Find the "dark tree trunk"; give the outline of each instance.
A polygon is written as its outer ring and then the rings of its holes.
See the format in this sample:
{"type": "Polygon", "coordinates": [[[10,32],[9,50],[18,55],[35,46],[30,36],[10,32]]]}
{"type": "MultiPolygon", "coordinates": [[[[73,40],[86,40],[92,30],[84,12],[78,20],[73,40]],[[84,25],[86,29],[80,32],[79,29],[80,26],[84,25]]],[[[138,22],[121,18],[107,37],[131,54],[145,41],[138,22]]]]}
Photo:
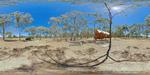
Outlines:
{"type": "Polygon", "coordinates": [[[5,42],[5,24],[3,22],[2,27],[3,35],[3,39],[5,42]]]}
{"type": "Polygon", "coordinates": [[[73,33],[71,33],[71,36],[70,41],[74,40],[73,39],[73,33]]]}
{"type": "Polygon", "coordinates": [[[40,41],[42,37],[42,36],[41,32],[40,35],[40,41]]]}
{"type": "Polygon", "coordinates": [[[18,28],[19,40],[20,42],[21,38],[21,36],[20,38],[21,34],[18,28]]]}

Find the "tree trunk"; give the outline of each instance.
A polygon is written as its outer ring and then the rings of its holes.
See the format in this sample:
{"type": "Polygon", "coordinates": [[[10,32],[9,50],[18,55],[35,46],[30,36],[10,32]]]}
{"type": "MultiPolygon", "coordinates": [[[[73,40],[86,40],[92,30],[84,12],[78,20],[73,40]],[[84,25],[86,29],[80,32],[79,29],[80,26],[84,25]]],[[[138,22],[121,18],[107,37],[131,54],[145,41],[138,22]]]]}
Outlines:
{"type": "Polygon", "coordinates": [[[21,34],[18,28],[19,40],[20,42],[21,38],[21,36],[20,38],[21,34]]]}
{"type": "Polygon", "coordinates": [[[146,33],[146,38],[148,38],[148,33],[146,33]]]}
{"type": "Polygon", "coordinates": [[[5,24],[3,22],[2,26],[3,34],[3,39],[5,42],[5,24]]]}
{"type": "Polygon", "coordinates": [[[18,23],[18,20],[16,24],[16,25],[18,28],[18,34],[19,42],[21,40],[20,36],[20,32],[19,27],[20,27],[18,23]]]}
{"type": "Polygon", "coordinates": [[[73,39],[73,33],[71,33],[71,36],[70,41],[74,40],[73,39]]]}
{"type": "Polygon", "coordinates": [[[40,41],[42,37],[42,36],[41,32],[40,35],[40,41]]]}

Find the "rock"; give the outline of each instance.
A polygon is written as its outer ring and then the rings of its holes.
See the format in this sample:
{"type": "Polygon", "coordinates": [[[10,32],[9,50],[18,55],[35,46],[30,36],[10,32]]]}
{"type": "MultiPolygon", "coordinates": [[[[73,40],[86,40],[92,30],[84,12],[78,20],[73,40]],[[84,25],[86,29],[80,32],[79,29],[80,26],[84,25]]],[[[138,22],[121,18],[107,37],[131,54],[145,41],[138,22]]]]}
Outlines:
{"type": "Polygon", "coordinates": [[[27,41],[32,41],[33,38],[32,37],[28,37],[24,39],[27,41]]]}

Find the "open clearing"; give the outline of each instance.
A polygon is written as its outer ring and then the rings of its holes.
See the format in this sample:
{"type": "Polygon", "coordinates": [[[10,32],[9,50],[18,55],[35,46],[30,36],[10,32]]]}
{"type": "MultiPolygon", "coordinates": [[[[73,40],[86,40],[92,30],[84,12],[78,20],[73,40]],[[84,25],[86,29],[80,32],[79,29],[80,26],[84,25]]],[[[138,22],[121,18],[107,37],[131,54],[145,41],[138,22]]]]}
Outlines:
{"type": "Polygon", "coordinates": [[[51,39],[44,39],[40,40],[23,42],[24,41],[9,41],[5,42],[1,40],[0,43],[0,72],[1,70],[0,75],[101,75],[99,74],[106,75],[134,75],[149,75],[150,67],[150,40],[148,39],[123,39],[113,38],[112,45],[111,56],[116,59],[119,60],[127,59],[131,61],[118,62],[120,63],[109,60],[108,60],[104,63],[94,68],[83,68],[75,67],[77,68],[71,67],[62,67],[53,65],[49,63],[44,62],[38,58],[49,60],[49,58],[43,57],[42,58],[42,53],[46,50],[51,50],[53,51],[58,50],[62,50],[65,54],[61,57],[60,61],[64,62],[64,59],[75,59],[72,61],[70,61],[70,63],[81,62],[85,62],[96,58],[97,57],[102,55],[107,51],[108,47],[108,41],[104,40],[98,41],[96,43],[92,42],[92,39],[85,40],[81,40],[87,42],[82,44],[79,42],[70,42],[60,41],[58,42],[51,39]],[[37,56],[33,54],[37,52],[37,56]],[[89,53],[90,49],[93,52],[89,53]]]}

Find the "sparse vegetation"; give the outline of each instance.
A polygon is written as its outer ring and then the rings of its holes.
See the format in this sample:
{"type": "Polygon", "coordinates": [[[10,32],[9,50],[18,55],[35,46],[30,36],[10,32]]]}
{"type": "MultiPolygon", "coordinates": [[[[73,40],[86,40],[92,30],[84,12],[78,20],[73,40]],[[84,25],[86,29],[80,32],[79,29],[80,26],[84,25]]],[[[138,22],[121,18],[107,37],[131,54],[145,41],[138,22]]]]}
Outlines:
{"type": "MultiPolygon", "coordinates": [[[[143,16],[140,18],[141,22],[136,21],[132,23],[133,22],[125,23],[119,23],[119,19],[123,16],[127,17],[129,14],[127,10],[131,11],[135,8],[142,7],[146,7],[150,5],[150,1],[146,0],[120,1],[122,0],[62,0],[52,0],[53,5],[53,1],[59,4],[64,3],[68,3],[68,5],[72,7],[76,6],[75,10],[64,8],[67,12],[63,11],[57,15],[48,15],[53,13],[56,9],[48,12],[47,8],[45,13],[33,12],[28,11],[28,6],[25,10],[20,10],[20,8],[15,7],[15,10],[7,12],[6,14],[0,13],[0,36],[2,36],[3,40],[0,39],[0,72],[3,67],[7,70],[12,69],[12,71],[30,72],[30,75],[38,74],[38,71],[49,71],[49,69],[66,69],[64,70],[71,69],[82,70],[86,71],[86,69],[91,70],[91,68],[97,71],[113,71],[117,72],[130,71],[137,71],[141,72],[147,70],[145,69],[150,69],[147,65],[149,65],[150,57],[150,51],[148,51],[150,48],[149,43],[150,45],[150,14],[145,16],[144,20],[141,20],[143,16]],[[146,68],[141,70],[139,68],[141,64],[146,64],[146,68]],[[91,6],[93,10],[79,8],[83,6],[84,7],[91,6]],[[96,7],[101,7],[102,11],[97,11],[96,7]],[[10,65],[10,62],[14,64],[15,65],[10,65]],[[97,34],[100,38],[96,38],[97,34]],[[135,67],[131,70],[132,66],[135,67]],[[47,16],[43,16],[44,13],[47,16]],[[7,63],[8,67],[5,66],[7,63]],[[136,68],[135,63],[138,67],[136,68]],[[117,23],[115,23],[117,19],[117,23]],[[39,15],[33,15],[38,14],[39,15]]],[[[2,3],[2,5],[7,6],[7,3],[14,5],[17,3],[21,3],[26,4],[26,1],[22,2],[24,0],[17,0],[13,1],[9,0],[0,1],[0,7],[2,3]]],[[[51,0],[42,3],[47,3],[51,2],[51,0]]],[[[44,4],[42,9],[46,7],[44,4]]],[[[39,4],[38,9],[41,9],[39,4]]],[[[36,7],[32,6],[33,7],[37,9],[36,7]]],[[[30,5],[30,3],[26,5],[30,5]]],[[[137,15],[140,16],[141,14],[137,15]]]]}

